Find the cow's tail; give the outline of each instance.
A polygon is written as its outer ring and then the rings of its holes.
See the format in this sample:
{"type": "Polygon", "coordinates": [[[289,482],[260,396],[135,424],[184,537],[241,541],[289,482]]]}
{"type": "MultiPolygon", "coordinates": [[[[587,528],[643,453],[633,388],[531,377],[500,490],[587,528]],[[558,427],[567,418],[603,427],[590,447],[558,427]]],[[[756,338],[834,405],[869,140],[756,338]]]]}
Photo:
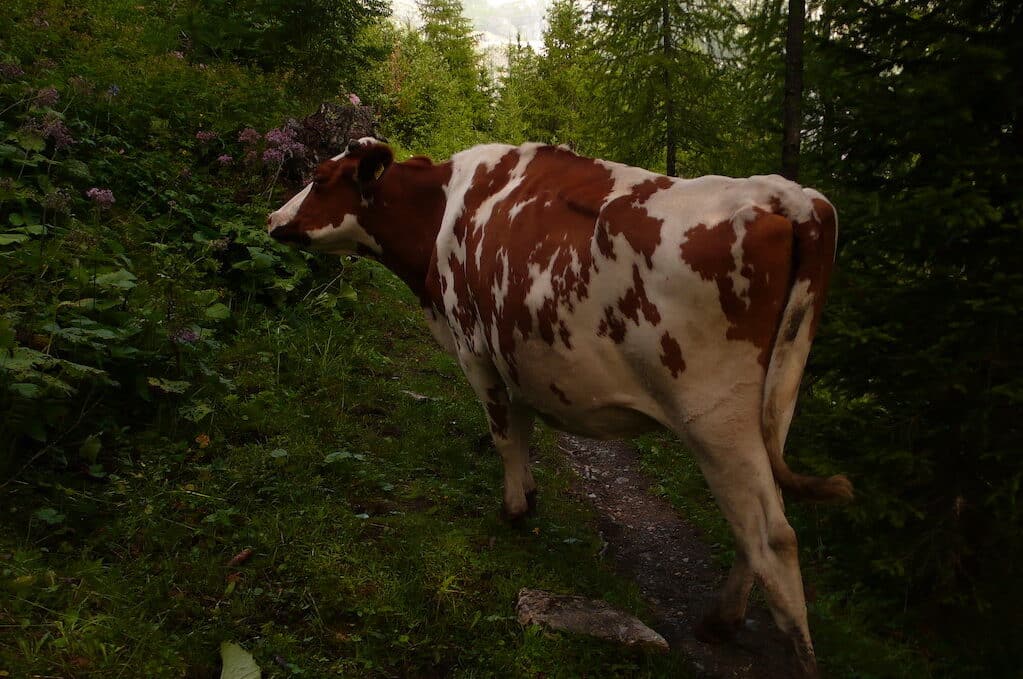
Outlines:
{"type": "Polygon", "coordinates": [[[813,338],[818,325],[834,261],[837,232],[837,217],[833,206],[819,193],[810,189],[804,189],[813,207],[810,218],[802,222],[790,215],[794,228],[792,283],[775,339],[767,371],[762,408],[762,431],[776,483],[791,497],[818,502],[850,500],[853,495],[852,483],[842,474],[825,478],[794,473],[787,465],[783,456],[784,445],[794,411],[800,383],[813,338]]]}

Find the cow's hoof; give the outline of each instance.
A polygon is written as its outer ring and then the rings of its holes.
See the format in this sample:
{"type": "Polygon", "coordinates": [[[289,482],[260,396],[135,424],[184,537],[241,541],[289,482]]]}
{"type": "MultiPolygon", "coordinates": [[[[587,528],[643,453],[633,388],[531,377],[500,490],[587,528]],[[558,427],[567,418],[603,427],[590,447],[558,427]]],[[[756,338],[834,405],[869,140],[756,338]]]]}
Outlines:
{"type": "Polygon", "coordinates": [[[527,514],[531,516],[535,514],[537,509],[538,499],[537,489],[533,489],[525,494],[528,509],[527,510],[527,514]]]}
{"type": "Polygon", "coordinates": [[[530,513],[529,507],[527,506],[517,510],[511,510],[507,504],[502,504],[500,515],[502,521],[513,526],[521,526],[526,518],[530,513]]]}
{"type": "Polygon", "coordinates": [[[742,624],[742,619],[726,620],[713,613],[709,613],[704,615],[694,628],[694,635],[700,642],[715,644],[727,643],[733,640],[742,624]]]}

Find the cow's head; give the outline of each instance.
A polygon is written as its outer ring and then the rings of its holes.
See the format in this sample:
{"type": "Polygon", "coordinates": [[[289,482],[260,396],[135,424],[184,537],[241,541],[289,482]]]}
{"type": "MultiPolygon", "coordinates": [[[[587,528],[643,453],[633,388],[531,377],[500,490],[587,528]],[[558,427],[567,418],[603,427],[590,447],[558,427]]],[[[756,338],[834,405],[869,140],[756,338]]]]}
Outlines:
{"type": "Polygon", "coordinates": [[[268,216],[268,233],[278,241],[293,243],[319,251],[335,254],[351,254],[361,246],[375,253],[380,254],[380,245],[367,229],[376,186],[393,161],[393,152],[385,143],[372,137],[366,137],[350,143],[344,153],[322,163],[316,168],[312,182],[283,206],[268,216]]]}

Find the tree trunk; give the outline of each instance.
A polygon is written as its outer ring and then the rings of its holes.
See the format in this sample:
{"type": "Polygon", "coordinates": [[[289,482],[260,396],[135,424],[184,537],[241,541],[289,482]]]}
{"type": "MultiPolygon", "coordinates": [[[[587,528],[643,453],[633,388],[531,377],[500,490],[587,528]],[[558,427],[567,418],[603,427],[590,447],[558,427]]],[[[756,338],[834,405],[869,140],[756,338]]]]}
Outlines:
{"type": "Polygon", "coordinates": [[[677,145],[675,121],[675,110],[672,87],[671,68],[674,58],[674,49],[671,29],[670,0],[662,0],[662,41],[664,58],[663,71],[663,80],[665,95],[666,153],[666,175],[671,176],[677,176],[677,145]]]}
{"type": "Polygon", "coordinates": [[[789,0],[788,5],[783,112],[782,175],[794,181],[798,180],[800,144],[801,108],[803,69],[803,38],[805,22],[805,0],[789,0]]]}

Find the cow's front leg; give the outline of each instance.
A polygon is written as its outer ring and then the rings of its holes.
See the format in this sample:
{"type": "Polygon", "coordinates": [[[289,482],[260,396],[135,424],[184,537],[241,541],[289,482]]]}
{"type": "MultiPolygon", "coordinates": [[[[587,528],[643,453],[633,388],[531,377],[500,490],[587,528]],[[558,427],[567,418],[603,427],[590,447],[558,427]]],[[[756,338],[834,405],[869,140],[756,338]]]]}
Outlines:
{"type": "Polygon", "coordinates": [[[536,485],[529,466],[529,441],[533,426],[534,416],[529,408],[511,401],[503,385],[497,385],[487,390],[485,403],[491,432],[496,448],[501,457],[504,471],[502,515],[508,520],[513,521],[521,518],[535,509],[536,497],[536,485]]]}
{"type": "Polygon", "coordinates": [[[460,364],[471,386],[485,408],[492,437],[504,467],[503,501],[502,514],[507,520],[516,520],[526,515],[535,507],[536,485],[529,467],[529,441],[533,426],[534,416],[532,410],[522,404],[512,401],[500,375],[492,364],[469,352],[459,354],[460,364]]]}

